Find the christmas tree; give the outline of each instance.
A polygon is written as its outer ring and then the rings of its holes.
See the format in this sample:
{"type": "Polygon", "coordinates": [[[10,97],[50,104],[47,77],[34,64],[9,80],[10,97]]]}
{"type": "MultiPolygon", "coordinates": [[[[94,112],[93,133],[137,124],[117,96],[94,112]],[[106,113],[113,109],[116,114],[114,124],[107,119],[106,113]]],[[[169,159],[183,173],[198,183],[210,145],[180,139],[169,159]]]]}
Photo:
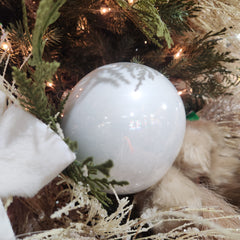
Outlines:
{"type": "MultiPolygon", "coordinates": [[[[64,159],[59,167],[55,171],[45,175],[39,170],[36,174],[42,174],[41,185],[31,190],[16,191],[18,184],[6,195],[5,187],[0,193],[16,236],[21,239],[213,239],[239,239],[239,217],[235,207],[239,207],[238,192],[239,167],[237,150],[239,146],[239,103],[237,94],[239,79],[239,32],[240,8],[237,0],[228,1],[216,0],[207,1],[187,0],[113,0],[93,1],[39,0],[35,1],[25,0],[0,0],[1,39],[0,60],[1,76],[0,99],[0,133],[2,139],[8,138],[8,132],[1,131],[10,124],[4,122],[12,104],[35,117],[28,124],[40,123],[52,130],[48,135],[56,134],[58,145],[41,144],[42,149],[55,152],[54,147],[58,147],[61,153],[49,155],[53,169],[58,158],[64,159]],[[193,120],[192,115],[199,120],[189,123],[182,148],[173,166],[158,184],[143,192],[118,196],[113,188],[128,185],[127,180],[110,178],[115,159],[107,159],[101,164],[95,163],[91,156],[81,161],[73,159],[73,152],[77,151],[79,143],[70,138],[65,137],[60,125],[62,120],[65,105],[73,87],[88,74],[98,68],[108,64],[130,62],[150,67],[167,77],[175,87],[183,102],[187,118],[193,120]],[[184,201],[174,188],[179,181],[191,188],[193,192],[188,195],[197,200],[184,201]],[[170,193],[168,199],[163,183],[170,193]],[[114,194],[107,194],[105,189],[111,190],[114,194]],[[194,149],[194,153],[188,155],[190,149],[194,149]],[[174,176],[178,180],[172,181],[170,176],[174,176]],[[173,204],[165,204],[170,198],[173,204]],[[229,165],[224,164],[225,159],[229,160],[229,165]],[[193,201],[202,203],[192,205],[193,201]],[[156,199],[159,191],[161,195],[156,199]]],[[[4,153],[5,141],[0,142],[1,153],[6,155],[0,161],[5,162],[9,155],[17,158],[19,152],[4,153]]],[[[26,121],[31,118],[15,109],[11,111],[11,117],[23,116],[19,120],[26,121]]],[[[37,148],[38,144],[34,143],[27,148],[37,148]]],[[[20,133],[19,141],[24,141],[24,137],[20,133]]],[[[35,171],[35,166],[31,166],[30,171],[35,171]]],[[[40,151],[38,159],[43,158],[40,151]]],[[[45,139],[39,137],[39,143],[45,139]]]]}

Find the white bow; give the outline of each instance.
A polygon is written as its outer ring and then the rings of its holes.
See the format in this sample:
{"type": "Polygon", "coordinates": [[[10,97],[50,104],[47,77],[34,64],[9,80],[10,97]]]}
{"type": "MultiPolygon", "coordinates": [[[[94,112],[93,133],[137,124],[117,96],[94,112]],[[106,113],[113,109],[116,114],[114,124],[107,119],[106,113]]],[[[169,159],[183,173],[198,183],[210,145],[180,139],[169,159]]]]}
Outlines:
{"type": "MultiPolygon", "coordinates": [[[[24,111],[21,107],[14,104],[6,105],[6,97],[4,93],[0,91],[0,198],[12,196],[32,197],[43,187],[47,184],[68,166],[72,162],[75,160],[76,156],[69,148],[60,136],[53,131],[44,123],[28,112],[24,111]]],[[[5,231],[7,228],[3,226],[10,224],[1,203],[0,204],[0,236],[2,237],[1,231],[5,231]]],[[[7,240],[12,238],[3,238],[7,240]]]]}

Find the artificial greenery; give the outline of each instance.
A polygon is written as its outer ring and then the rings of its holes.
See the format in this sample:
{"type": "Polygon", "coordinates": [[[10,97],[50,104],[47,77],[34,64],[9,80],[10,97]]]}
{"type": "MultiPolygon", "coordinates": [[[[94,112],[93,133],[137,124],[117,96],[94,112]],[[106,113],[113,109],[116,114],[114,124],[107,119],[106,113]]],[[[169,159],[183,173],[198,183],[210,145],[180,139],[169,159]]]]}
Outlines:
{"type": "MultiPolygon", "coordinates": [[[[33,32],[31,41],[32,45],[32,57],[29,59],[26,73],[17,67],[13,67],[13,78],[18,86],[19,90],[23,96],[19,99],[24,108],[28,109],[32,113],[46,124],[50,124],[54,131],[57,131],[56,126],[57,119],[52,117],[57,113],[54,104],[50,103],[45,90],[47,81],[51,81],[53,76],[56,72],[60,64],[57,61],[49,62],[44,61],[42,57],[45,43],[43,39],[44,34],[49,25],[51,25],[59,16],[59,8],[64,4],[65,0],[59,0],[55,2],[43,0],[40,4],[37,12],[37,16],[35,26],[33,32]]],[[[27,26],[25,16],[24,19],[24,26],[28,28],[27,26]]],[[[26,29],[25,32],[29,32],[26,29]]]]}
{"type": "MultiPolygon", "coordinates": [[[[24,96],[19,99],[23,107],[47,124],[49,124],[52,129],[57,132],[58,130],[57,125],[59,120],[56,115],[57,114],[57,110],[53,103],[50,102],[46,93],[46,82],[51,81],[60,64],[56,61],[50,62],[43,61],[43,55],[45,43],[43,36],[47,29],[59,16],[59,8],[64,4],[65,0],[52,1],[46,0],[42,0],[38,8],[36,21],[31,40],[32,44],[32,56],[28,63],[27,73],[16,67],[13,67],[13,79],[15,80],[20,92],[24,96]]],[[[113,164],[111,160],[99,165],[94,165],[93,160],[89,158],[80,163],[76,161],[69,166],[65,171],[66,174],[78,183],[81,182],[90,187],[92,193],[99,201],[105,205],[109,204],[111,201],[103,191],[104,188],[109,188],[110,185],[123,185],[128,183],[123,181],[108,180],[110,168],[112,168],[113,164]],[[106,177],[102,178],[93,177],[99,172],[100,172],[106,177]],[[85,166],[87,174],[83,170],[85,166]]],[[[72,141],[68,138],[64,140],[72,150],[76,150],[77,146],[76,142],[72,141]]],[[[60,108],[62,111],[66,99],[60,103],[60,108]]],[[[27,27],[26,20],[23,26],[27,27]]]]}
{"type": "Polygon", "coordinates": [[[160,1],[156,1],[155,7],[156,7],[160,15],[166,24],[168,28],[175,32],[179,34],[184,34],[184,32],[192,30],[188,22],[189,18],[195,18],[197,12],[201,11],[201,8],[197,6],[197,5],[195,1],[187,0],[170,0],[165,2],[160,1]]]}
{"type": "Polygon", "coordinates": [[[173,58],[168,66],[161,70],[171,79],[180,79],[184,81],[191,87],[193,95],[197,95],[211,97],[217,97],[225,93],[228,88],[238,83],[237,79],[232,79],[231,73],[224,64],[227,63],[232,63],[238,60],[229,56],[230,52],[220,52],[216,50],[216,46],[219,40],[221,40],[225,33],[226,29],[224,27],[222,30],[214,33],[210,32],[202,37],[196,37],[190,42],[186,41],[182,57],[178,59],[173,58]]]}
{"type": "Polygon", "coordinates": [[[136,1],[131,7],[125,0],[115,0],[124,11],[126,15],[144,34],[150,41],[154,43],[158,46],[160,47],[162,46],[161,42],[164,38],[169,48],[173,45],[173,42],[168,29],[166,25],[161,18],[155,6],[156,0],[140,0],[136,1]]]}
{"type": "Polygon", "coordinates": [[[110,198],[108,198],[106,192],[103,190],[110,189],[110,186],[114,187],[115,185],[122,186],[126,185],[129,183],[127,181],[123,181],[109,180],[110,175],[110,171],[113,166],[113,162],[110,160],[107,161],[102,164],[96,165],[94,165],[93,160],[94,159],[90,157],[83,161],[76,161],[67,168],[65,169],[64,173],[70,177],[77,183],[82,183],[86,184],[90,187],[91,191],[91,195],[92,194],[105,206],[109,206],[112,202],[110,198]],[[103,177],[99,177],[97,176],[100,172],[103,177]]]}
{"type": "MultiPolygon", "coordinates": [[[[179,79],[186,82],[192,90],[192,96],[196,98],[195,105],[202,106],[202,96],[218,96],[224,93],[234,82],[229,81],[229,72],[223,63],[230,63],[236,60],[229,57],[228,53],[221,53],[215,50],[219,40],[223,37],[225,32],[210,33],[203,37],[197,36],[193,39],[181,38],[186,32],[191,30],[188,20],[201,10],[194,1],[190,0],[138,0],[131,4],[124,0],[106,0],[100,1],[84,0],[67,1],[63,0],[49,1],[45,0],[27,1],[22,0],[23,4],[21,10],[23,18],[12,22],[4,23],[8,31],[8,38],[12,45],[11,60],[10,65],[14,65],[12,73],[14,78],[23,97],[20,99],[23,106],[40,119],[51,126],[53,130],[57,131],[61,113],[64,106],[62,95],[66,89],[71,89],[81,78],[94,69],[102,65],[114,62],[129,61],[141,62],[165,74],[173,83],[179,79]],[[59,40],[54,42],[54,46],[47,45],[48,41],[55,38],[52,29],[56,29],[60,32],[61,44],[55,45],[59,40]],[[108,7],[113,10],[107,14],[101,14],[99,9],[103,6],[108,7]],[[55,80],[55,89],[46,89],[46,82],[55,80]],[[174,55],[179,48],[183,48],[182,58],[175,59],[174,55]],[[39,2],[36,20],[34,13],[29,17],[29,9],[32,13],[39,2]],[[29,61],[22,65],[22,59],[30,57],[29,61]]],[[[102,189],[110,184],[123,183],[107,180],[108,173],[101,179],[93,177],[100,170],[98,166],[93,165],[92,158],[83,163],[76,161],[65,172],[74,179],[90,186],[92,193],[98,197],[101,202],[109,203],[106,194],[102,193],[102,189]],[[88,168],[89,176],[84,176],[84,166],[88,168]]],[[[64,139],[72,150],[76,149],[76,143],[68,139],[64,139]]],[[[111,167],[111,162],[101,165],[107,169],[111,167]]],[[[8,5],[13,5],[19,1],[9,0],[8,5]]],[[[19,16],[16,12],[12,12],[11,16],[19,16]]],[[[18,14],[17,8],[12,8],[12,11],[16,10],[18,14]]],[[[0,21],[6,21],[0,17],[0,21]]],[[[191,106],[189,110],[195,110],[191,106]]]]}
{"type": "Polygon", "coordinates": [[[32,53],[33,57],[30,64],[35,67],[38,63],[42,62],[42,57],[45,44],[47,40],[43,40],[44,33],[46,32],[47,28],[59,18],[60,14],[58,11],[61,6],[66,2],[66,0],[50,1],[43,1],[45,0],[41,1],[37,12],[37,18],[35,24],[34,31],[33,29],[32,46],[33,48],[32,53]]]}
{"type": "Polygon", "coordinates": [[[25,2],[26,1],[22,0],[22,11],[23,15],[22,13],[23,17],[22,20],[24,27],[25,32],[27,37],[29,41],[30,42],[31,42],[31,38],[28,25],[27,11],[26,7],[25,2]]]}

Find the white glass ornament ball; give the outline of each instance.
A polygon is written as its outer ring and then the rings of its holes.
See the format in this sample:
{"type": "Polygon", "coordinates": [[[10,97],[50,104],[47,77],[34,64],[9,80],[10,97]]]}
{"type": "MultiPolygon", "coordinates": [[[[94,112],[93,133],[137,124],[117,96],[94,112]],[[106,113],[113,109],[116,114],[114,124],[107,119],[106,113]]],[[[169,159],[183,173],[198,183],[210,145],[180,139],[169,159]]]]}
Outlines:
{"type": "Polygon", "coordinates": [[[96,164],[102,163],[109,159],[113,160],[114,166],[110,172],[111,178],[119,181],[126,180],[130,184],[122,187],[116,185],[115,189],[118,194],[132,194],[143,190],[153,185],[161,179],[171,166],[175,159],[181,147],[185,131],[186,119],[184,107],[183,103],[175,88],[167,78],[157,71],[144,65],[133,63],[125,63],[121,62],[103,66],[91,72],[82,79],[73,89],[66,103],[64,111],[64,116],[62,120],[62,126],[65,136],[77,141],[79,146],[77,156],[79,160],[83,160],[91,156],[96,164]]]}

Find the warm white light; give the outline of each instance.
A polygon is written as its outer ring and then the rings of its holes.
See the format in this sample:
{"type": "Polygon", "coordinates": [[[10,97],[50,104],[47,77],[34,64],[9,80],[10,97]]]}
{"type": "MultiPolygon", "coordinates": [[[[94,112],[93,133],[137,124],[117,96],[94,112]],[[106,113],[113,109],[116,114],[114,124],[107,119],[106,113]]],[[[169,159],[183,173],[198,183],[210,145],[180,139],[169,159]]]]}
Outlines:
{"type": "Polygon", "coordinates": [[[145,40],[144,43],[145,44],[149,43],[145,40]]]}
{"type": "Polygon", "coordinates": [[[53,88],[54,86],[55,85],[51,82],[47,82],[46,86],[47,84],[47,87],[53,88]]]}
{"type": "Polygon", "coordinates": [[[137,3],[137,0],[128,0],[129,5],[133,5],[136,1],[137,3]]]}
{"type": "Polygon", "coordinates": [[[179,59],[181,56],[183,49],[181,48],[174,56],[175,59],[179,59]]]}
{"type": "Polygon", "coordinates": [[[3,42],[1,45],[1,47],[4,51],[8,51],[10,48],[8,43],[7,42],[3,42]]]}
{"type": "Polygon", "coordinates": [[[102,15],[107,13],[111,11],[111,8],[101,7],[100,10],[100,12],[102,15]]]}
{"type": "Polygon", "coordinates": [[[180,96],[187,93],[192,93],[192,89],[191,88],[189,89],[183,89],[178,91],[178,95],[180,95],[180,96]]]}

